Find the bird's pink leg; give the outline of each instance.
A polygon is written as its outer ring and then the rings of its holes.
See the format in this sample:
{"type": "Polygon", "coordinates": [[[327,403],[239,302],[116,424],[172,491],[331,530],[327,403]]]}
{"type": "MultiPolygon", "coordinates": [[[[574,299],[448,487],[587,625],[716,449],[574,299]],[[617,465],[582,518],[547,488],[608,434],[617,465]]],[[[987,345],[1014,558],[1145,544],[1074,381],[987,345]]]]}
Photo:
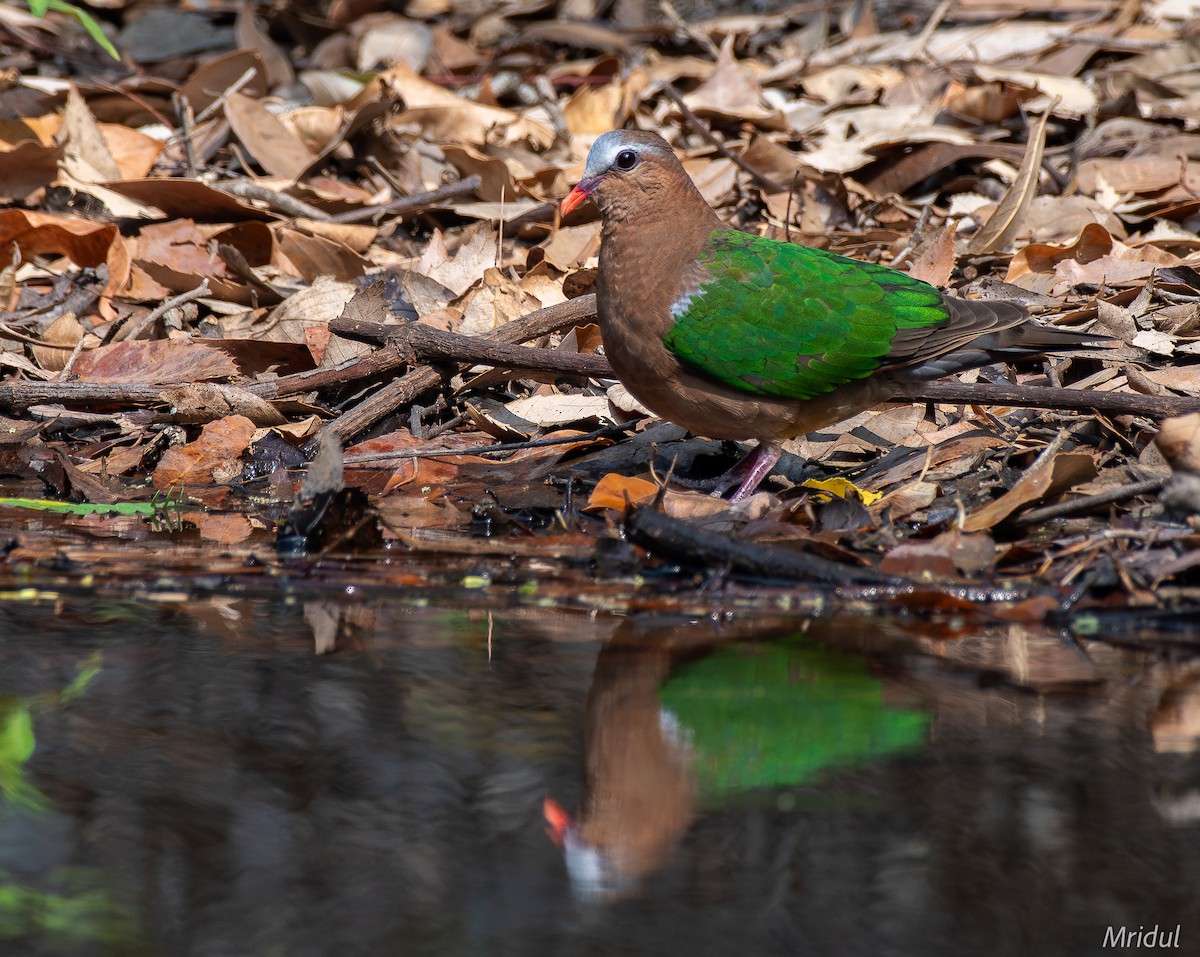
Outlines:
{"type": "Polygon", "coordinates": [[[781,449],[773,443],[761,442],[727,471],[715,477],[702,480],[688,480],[673,476],[672,481],[684,487],[708,492],[714,497],[719,497],[736,484],[739,486],[731,499],[732,504],[741,502],[752,494],[778,461],[781,455],[781,449]]]}
{"type": "Polygon", "coordinates": [[[760,442],[745,458],[731,469],[730,474],[745,470],[745,477],[730,499],[731,503],[739,503],[754,493],[781,457],[781,448],[774,443],[760,442]]]}

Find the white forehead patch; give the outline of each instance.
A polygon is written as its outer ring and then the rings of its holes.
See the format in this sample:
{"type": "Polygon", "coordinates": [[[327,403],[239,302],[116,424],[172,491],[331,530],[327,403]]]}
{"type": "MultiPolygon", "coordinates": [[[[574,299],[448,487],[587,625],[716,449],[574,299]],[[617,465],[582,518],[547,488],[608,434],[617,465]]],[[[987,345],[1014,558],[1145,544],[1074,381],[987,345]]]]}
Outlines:
{"type": "Polygon", "coordinates": [[[601,175],[612,166],[618,154],[624,150],[630,150],[641,153],[644,144],[631,141],[620,132],[614,130],[603,134],[595,140],[589,152],[584,173],[585,179],[601,175]]]}

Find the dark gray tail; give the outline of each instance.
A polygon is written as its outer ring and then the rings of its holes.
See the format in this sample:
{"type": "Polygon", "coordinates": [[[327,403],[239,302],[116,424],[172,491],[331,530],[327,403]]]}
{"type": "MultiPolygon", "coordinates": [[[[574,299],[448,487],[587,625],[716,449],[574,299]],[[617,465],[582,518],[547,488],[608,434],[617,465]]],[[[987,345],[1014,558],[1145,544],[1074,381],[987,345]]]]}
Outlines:
{"type": "Polygon", "coordinates": [[[946,298],[952,321],[964,325],[990,315],[997,325],[1012,324],[974,337],[960,347],[908,367],[904,372],[913,379],[934,379],[998,362],[1114,346],[1119,342],[1111,337],[1039,324],[1027,319],[1024,308],[1015,302],[963,300],[946,298]]]}

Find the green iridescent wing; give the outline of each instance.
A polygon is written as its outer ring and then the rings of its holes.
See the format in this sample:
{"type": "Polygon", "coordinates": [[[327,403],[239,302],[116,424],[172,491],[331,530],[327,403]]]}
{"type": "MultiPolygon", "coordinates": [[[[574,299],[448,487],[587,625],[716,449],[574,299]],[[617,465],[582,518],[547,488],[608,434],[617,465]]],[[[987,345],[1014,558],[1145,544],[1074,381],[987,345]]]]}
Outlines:
{"type": "Polygon", "coordinates": [[[900,330],[927,328],[945,323],[950,314],[936,288],[894,270],[827,252],[729,230],[717,230],[700,260],[709,277],[680,312],[664,342],[685,364],[732,387],[753,393],[800,399],[815,398],[849,382],[865,378],[885,364],[900,330]]]}

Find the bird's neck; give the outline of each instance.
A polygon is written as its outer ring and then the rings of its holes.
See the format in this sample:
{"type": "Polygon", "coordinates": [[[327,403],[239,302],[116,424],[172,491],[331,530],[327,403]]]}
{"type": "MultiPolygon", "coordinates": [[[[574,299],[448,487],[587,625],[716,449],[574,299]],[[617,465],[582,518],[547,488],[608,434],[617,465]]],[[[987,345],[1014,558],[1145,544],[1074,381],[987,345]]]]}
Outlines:
{"type": "Polygon", "coordinates": [[[724,226],[689,179],[668,192],[645,194],[634,208],[615,203],[604,208],[600,265],[601,320],[606,335],[663,336],[673,323],[669,308],[697,282],[699,268],[696,261],[714,231],[724,226]]]}

